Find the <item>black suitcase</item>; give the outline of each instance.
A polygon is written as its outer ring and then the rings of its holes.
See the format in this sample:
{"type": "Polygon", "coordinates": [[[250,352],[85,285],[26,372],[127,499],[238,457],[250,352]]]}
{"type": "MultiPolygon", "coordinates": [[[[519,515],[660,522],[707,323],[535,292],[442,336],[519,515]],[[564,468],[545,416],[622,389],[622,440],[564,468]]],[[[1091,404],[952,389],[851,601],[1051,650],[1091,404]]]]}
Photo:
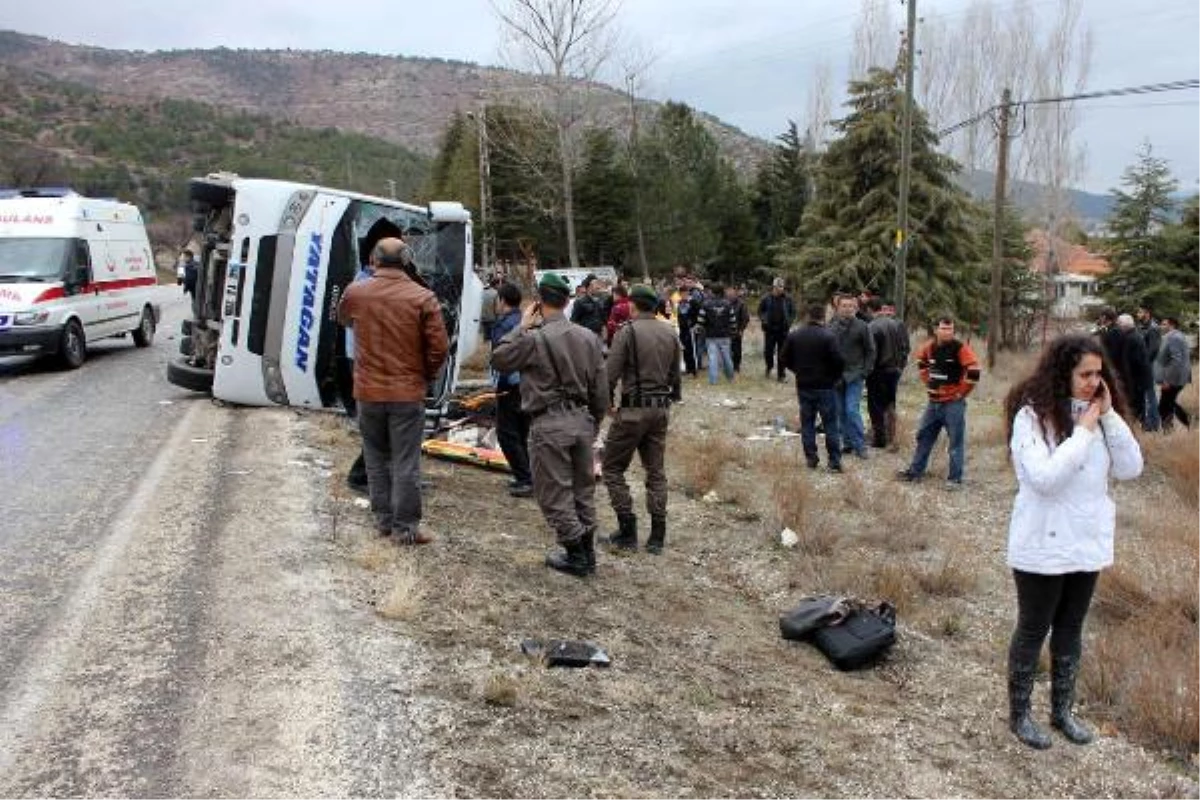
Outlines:
{"type": "Polygon", "coordinates": [[[871,665],[895,643],[895,608],[888,603],[883,603],[878,608],[854,610],[839,623],[817,629],[812,635],[812,643],[821,650],[839,670],[846,671],[855,670],[871,665]]]}

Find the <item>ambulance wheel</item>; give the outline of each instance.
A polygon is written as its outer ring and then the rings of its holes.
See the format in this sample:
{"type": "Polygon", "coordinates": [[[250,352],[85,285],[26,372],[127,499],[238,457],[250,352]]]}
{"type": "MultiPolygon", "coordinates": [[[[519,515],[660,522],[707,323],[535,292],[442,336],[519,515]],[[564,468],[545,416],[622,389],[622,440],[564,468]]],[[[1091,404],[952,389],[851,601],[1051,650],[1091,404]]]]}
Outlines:
{"type": "Polygon", "coordinates": [[[169,382],[182,388],[197,392],[207,393],[211,392],[213,381],[213,370],[192,366],[180,358],[169,362],[167,372],[167,378],[169,382]]]}
{"type": "Polygon", "coordinates": [[[59,358],[64,367],[71,369],[77,369],[83,364],[86,357],[86,343],[83,328],[77,319],[70,319],[64,327],[60,342],[59,358]]]}
{"type": "Polygon", "coordinates": [[[149,347],[152,343],[156,328],[153,313],[149,307],[143,309],[139,326],[132,333],[133,339],[135,346],[142,348],[149,347]]]}

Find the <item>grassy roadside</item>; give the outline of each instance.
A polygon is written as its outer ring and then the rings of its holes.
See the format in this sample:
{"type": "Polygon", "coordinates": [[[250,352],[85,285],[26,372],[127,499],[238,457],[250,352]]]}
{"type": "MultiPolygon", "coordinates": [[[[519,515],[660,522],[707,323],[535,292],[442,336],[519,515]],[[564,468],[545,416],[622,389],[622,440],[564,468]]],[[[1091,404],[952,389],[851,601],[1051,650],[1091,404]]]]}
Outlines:
{"type": "MultiPolygon", "coordinates": [[[[1061,741],[1031,769],[1031,755],[1007,733],[1002,669],[1015,606],[1004,562],[1005,533],[1014,484],[1006,459],[999,399],[1022,365],[1018,359],[1002,361],[970,403],[967,491],[949,494],[934,479],[913,487],[891,479],[911,453],[909,432],[900,453],[877,453],[867,463],[849,459],[843,476],[804,469],[797,438],[748,440],[776,417],[795,418],[794,391],[763,379],[750,343],[744,376],[734,386],[689,382],[672,422],[670,533],[663,557],[601,555],[598,576],[585,582],[553,574],[540,564],[551,537],[533,502],[508,498],[503,475],[428,459],[423,466],[434,483],[425,516],[440,541],[429,548],[402,550],[372,537],[369,521],[340,486],[357,444],[338,421],[328,419],[317,442],[337,464],[328,505],[334,540],[359,579],[362,603],[428,650],[440,668],[412,690],[443,710],[427,733],[431,765],[458,794],[501,796],[793,796],[802,795],[1195,796],[1197,665],[1196,433],[1146,438],[1147,474],[1115,489],[1119,510],[1117,567],[1105,574],[1089,624],[1080,710],[1106,734],[1093,748],[1071,748],[1061,741]],[[775,618],[802,596],[825,590],[894,601],[900,610],[901,640],[887,662],[870,672],[839,674],[812,648],[780,641],[775,618]],[[586,638],[600,643],[614,659],[609,670],[543,670],[518,652],[525,637],[586,638]],[[777,544],[784,525],[800,534],[794,550],[777,544]]],[[[924,401],[910,378],[902,387],[901,419],[910,432],[924,401]]],[[[615,525],[603,488],[596,492],[605,530],[615,525]]],[[[938,450],[930,472],[945,474],[945,451],[938,450]]],[[[1036,709],[1045,711],[1047,688],[1039,685],[1036,709]]],[[[1193,387],[1183,402],[1196,408],[1193,387]]]]}

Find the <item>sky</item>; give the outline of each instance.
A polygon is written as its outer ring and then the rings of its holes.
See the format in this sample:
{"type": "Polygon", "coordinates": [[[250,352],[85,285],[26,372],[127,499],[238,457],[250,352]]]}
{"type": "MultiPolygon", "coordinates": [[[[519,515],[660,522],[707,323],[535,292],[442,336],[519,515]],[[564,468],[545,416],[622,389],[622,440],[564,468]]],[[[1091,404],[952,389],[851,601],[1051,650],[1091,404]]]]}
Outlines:
{"type": "MultiPolygon", "coordinates": [[[[506,63],[500,26],[489,0],[359,0],[347,4],[304,0],[106,0],[46,0],[24,3],[5,0],[0,27],[74,43],[117,49],[150,50],[211,47],[316,49],[444,58],[497,66],[506,63]]],[[[638,93],[653,99],[682,101],[764,139],[773,139],[794,119],[803,126],[814,73],[820,63],[828,64],[835,89],[834,118],[849,71],[859,0],[624,0],[616,19],[624,40],[653,57],[638,93]]],[[[1086,90],[1105,90],[1200,77],[1200,6],[1193,0],[1082,0],[1082,20],[1092,32],[1094,46],[1086,90]]],[[[1080,102],[1077,139],[1085,149],[1085,166],[1076,188],[1103,193],[1115,187],[1145,141],[1169,164],[1183,191],[1200,189],[1200,91],[1187,91],[1080,102]]],[[[926,19],[959,17],[970,0],[917,0],[919,15],[926,19]]],[[[1028,0],[1036,12],[1052,11],[1058,0],[1028,0]]],[[[894,0],[897,44],[906,9],[894,0]]],[[[1000,10],[1012,5],[1013,0],[992,0],[1000,10]]]]}

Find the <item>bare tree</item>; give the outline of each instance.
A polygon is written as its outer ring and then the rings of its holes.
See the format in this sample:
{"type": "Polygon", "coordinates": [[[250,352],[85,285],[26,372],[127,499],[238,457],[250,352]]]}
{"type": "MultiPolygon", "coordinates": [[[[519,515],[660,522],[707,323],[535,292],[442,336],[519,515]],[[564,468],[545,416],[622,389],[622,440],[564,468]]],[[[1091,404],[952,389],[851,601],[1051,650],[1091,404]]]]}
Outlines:
{"type": "Polygon", "coordinates": [[[805,134],[805,140],[814,150],[824,150],[824,144],[828,137],[828,127],[832,112],[832,70],[828,61],[821,60],[814,69],[808,95],[805,134]]]}
{"type": "Polygon", "coordinates": [[[612,52],[611,27],[620,5],[620,0],[493,0],[493,5],[506,34],[506,50],[543,78],[543,84],[549,93],[549,103],[546,107],[556,130],[561,174],[561,192],[562,212],[566,228],[568,251],[572,267],[579,267],[575,227],[572,175],[579,158],[579,124],[585,115],[585,96],[591,82],[612,52]]]}
{"type": "Polygon", "coordinates": [[[854,29],[854,45],[851,62],[851,80],[863,78],[873,66],[888,69],[895,64],[899,48],[898,27],[892,15],[893,0],[861,0],[859,16],[854,29]]]}

